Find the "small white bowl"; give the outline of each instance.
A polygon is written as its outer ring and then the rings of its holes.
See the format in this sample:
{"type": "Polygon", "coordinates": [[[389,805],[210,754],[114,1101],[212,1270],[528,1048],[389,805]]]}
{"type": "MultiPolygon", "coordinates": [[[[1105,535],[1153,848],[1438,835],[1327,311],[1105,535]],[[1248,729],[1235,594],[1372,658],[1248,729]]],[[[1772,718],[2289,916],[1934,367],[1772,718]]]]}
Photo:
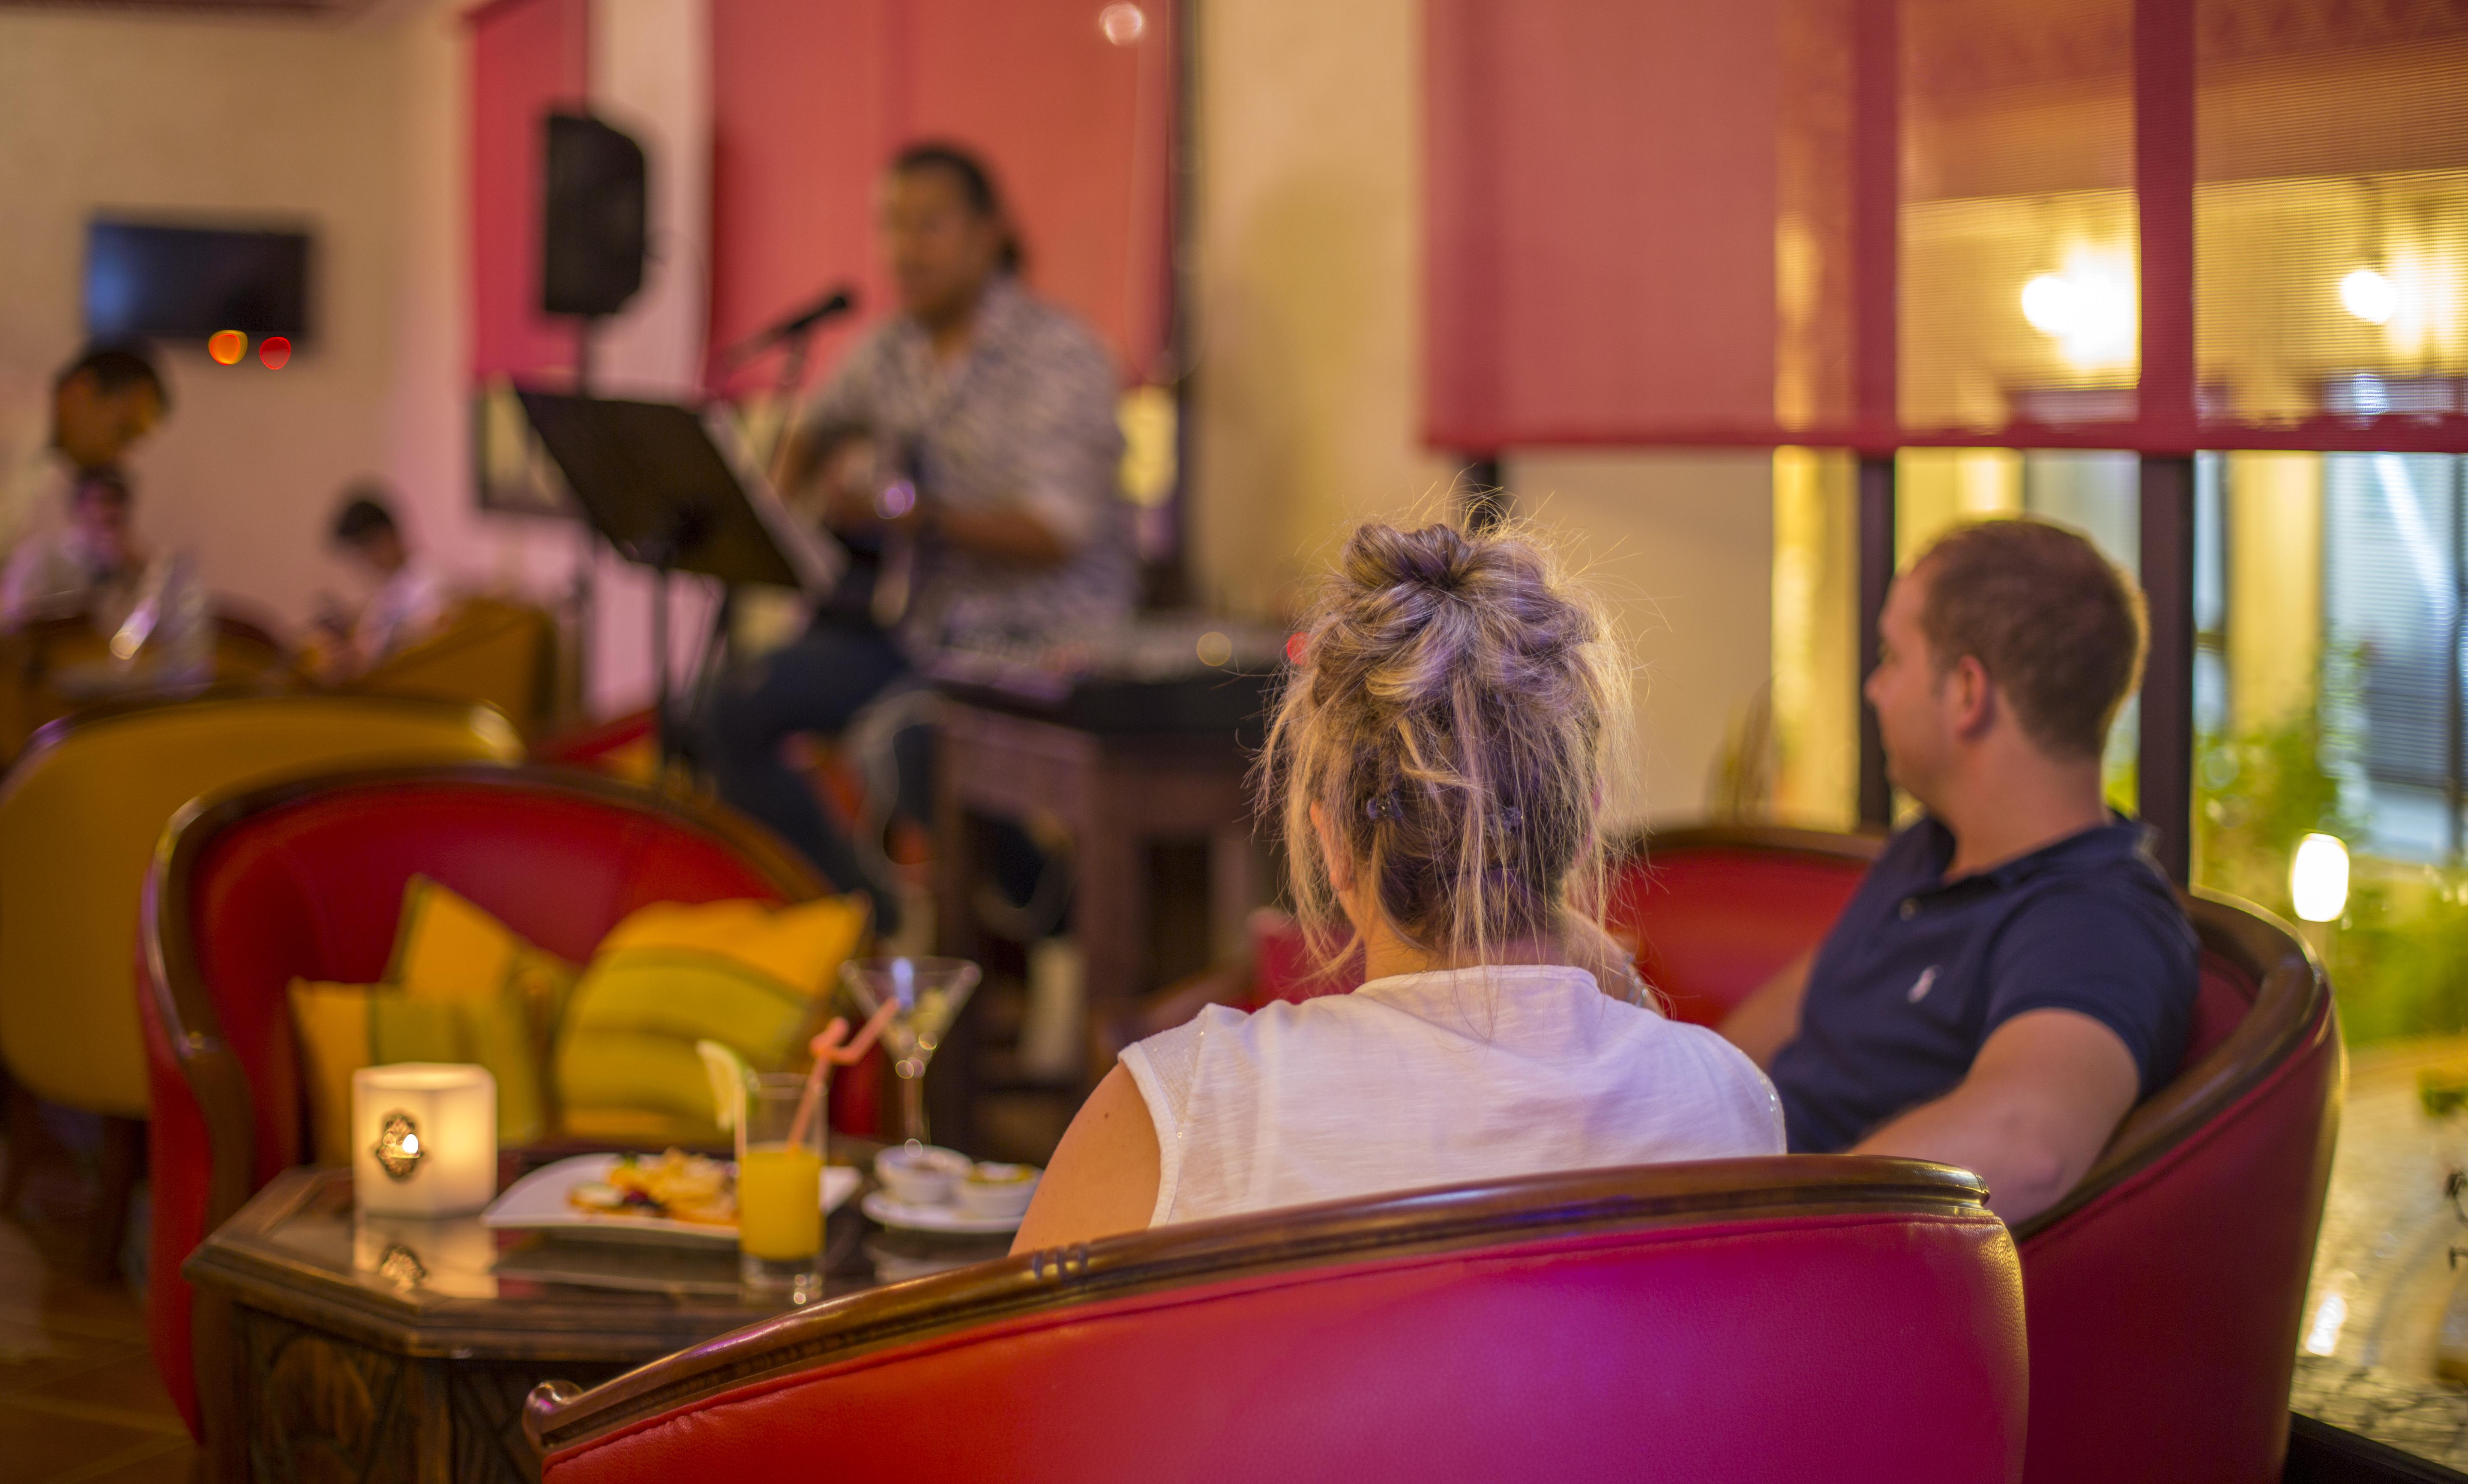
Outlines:
{"type": "Polygon", "coordinates": [[[1037,1166],[997,1163],[978,1163],[957,1183],[955,1194],[960,1208],[969,1215],[993,1219],[1013,1219],[1024,1216],[1042,1173],[1037,1166]]]}
{"type": "Polygon", "coordinates": [[[960,1152],[939,1147],[915,1148],[903,1145],[886,1149],[877,1155],[875,1166],[877,1176],[894,1199],[907,1205],[933,1206],[950,1202],[956,1185],[970,1171],[972,1163],[960,1152]]]}

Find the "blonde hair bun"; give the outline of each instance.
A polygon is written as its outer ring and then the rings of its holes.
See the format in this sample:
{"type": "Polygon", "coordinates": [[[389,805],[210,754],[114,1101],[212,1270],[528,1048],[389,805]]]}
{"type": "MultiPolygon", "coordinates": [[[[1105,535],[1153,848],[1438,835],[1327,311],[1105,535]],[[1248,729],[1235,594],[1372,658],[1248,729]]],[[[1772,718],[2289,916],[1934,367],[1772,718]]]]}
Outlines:
{"type": "Polygon", "coordinates": [[[1310,810],[1319,806],[1330,849],[1342,853],[1353,878],[1374,886],[1362,899],[1400,938],[1449,964],[1489,963],[1499,950],[1553,952],[1603,973],[1626,965],[1600,928],[1603,853],[1599,814],[1608,781],[1611,721],[1625,717],[1625,672],[1599,606],[1562,576],[1546,548],[1519,531],[1473,534],[1444,523],[1405,530],[1381,521],[1358,526],[1314,600],[1296,664],[1279,701],[1258,774],[1264,810],[1282,820],[1298,915],[1324,963],[1349,951],[1352,939],[1310,810]]]}

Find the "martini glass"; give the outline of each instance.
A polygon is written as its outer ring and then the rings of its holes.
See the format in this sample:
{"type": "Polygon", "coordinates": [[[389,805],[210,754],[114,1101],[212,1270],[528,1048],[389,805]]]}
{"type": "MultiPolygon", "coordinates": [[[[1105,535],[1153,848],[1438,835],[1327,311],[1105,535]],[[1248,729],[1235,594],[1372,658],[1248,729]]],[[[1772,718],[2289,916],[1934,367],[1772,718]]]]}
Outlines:
{"type": "Polygon", "coordinates": [[[881,1042],[890,1053],[901,1090],[903,1136],[911,1146],[928,1143],[922,1082],[927,1064],[981,978],[979,967],[968,960],[938,957],[896,957],[850,960],[842,966],[842,979],[851,995],[869,1017],[887,1002],[898,1006],[881,1033],[881,1042]]]}

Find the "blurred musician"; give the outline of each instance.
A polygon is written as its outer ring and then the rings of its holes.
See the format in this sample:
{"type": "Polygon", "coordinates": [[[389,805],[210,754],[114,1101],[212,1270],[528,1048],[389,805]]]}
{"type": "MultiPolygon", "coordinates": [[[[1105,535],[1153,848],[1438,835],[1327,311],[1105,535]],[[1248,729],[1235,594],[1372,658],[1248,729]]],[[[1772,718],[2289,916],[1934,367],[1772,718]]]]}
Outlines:
{"type": "Polygon", "coordinates": [[[813,401],[782,459],[782,484],[792,499],[817,506],[823,522],[857,544],[880,543],[882,575],[865,607],[828,606],[803,638],[729,678],[705,719],[704,752],[723,799],[777,829],[840,888],[870,893],[883,929],[896,926],[897,905],[887,883],[870,879],[850,842],[779,754],[790,734],[837,734],[866,703],[906,679],[936,648],[957,636],[982,632],[1024,639],[1084,631],[1127,618],[1137,581],[1130,511],[1119,494],[1115,367],[1100,339],[1075,317],[1028,294],[1017,280],[1021,255],[1000,197],[984,166],[958,148],[928,144],[907,148],[889,166],[880,197],[879,239],[903,311],[858,345],[813,401]]]}

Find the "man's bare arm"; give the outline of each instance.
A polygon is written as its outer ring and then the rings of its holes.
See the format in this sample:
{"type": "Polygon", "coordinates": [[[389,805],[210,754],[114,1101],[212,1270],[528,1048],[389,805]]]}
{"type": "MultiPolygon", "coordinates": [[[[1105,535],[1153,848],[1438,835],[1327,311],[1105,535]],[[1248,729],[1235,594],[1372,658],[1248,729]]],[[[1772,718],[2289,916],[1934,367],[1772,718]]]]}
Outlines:
{"type": "Polygon", "coordinates": [[[1943,1098],[1909,1110],[1868,1135],[1851,1153],[1902,1155],[1966,1168],[1981,1176],[1990,1187],[1989,1207],[2012,1224],[2054,1205],[2084,1176],[2136,1100],[2140,1082],[2133,1056],[2114,1031],[2088,1016],[2065,1009],[2025,1012],[1999,1027],[1983,1044],[1964,1081],[1943,1098]]]}
{"type": "Polygon", "coordinates": [[[1804,953],[1730,1011],[1717,1030],[1743,1052],[1762,1070],[1770,1070],[1774,1055],[1795,1036],[1815,950],[1804,953]]]}

